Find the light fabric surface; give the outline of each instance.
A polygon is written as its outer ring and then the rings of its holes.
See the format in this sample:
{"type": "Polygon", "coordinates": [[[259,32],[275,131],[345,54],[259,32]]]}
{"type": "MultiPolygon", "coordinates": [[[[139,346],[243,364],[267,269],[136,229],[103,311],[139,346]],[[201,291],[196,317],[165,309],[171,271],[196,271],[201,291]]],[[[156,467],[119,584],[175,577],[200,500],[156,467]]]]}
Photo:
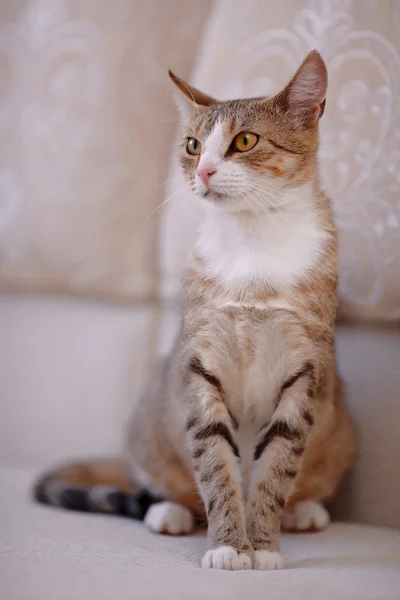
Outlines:
{"type": "Polygon", "coordinates": [[[358,448],[356,464],[335,504],[336,517],[361,521],[400,528],[400,329],[399,325],[383,327],[338,326],[336,339],[339,370],[345,382],[348,405],[357,426],[358,438],[358,448]]]}
{"type": "Polygon", "coordinates": [[[123,306],[102,304],[71,299],[28,297],[0,294],[0,463],[12,466],[30,466],[40,469],[55,462],[78,457],[118,454],[121,450],[124,427],[133,405],[146,381],[153,358],[157,318],[157,309],[148,306],[129,309],[123,306]]]}
{"type": "Polygon", "coordinates": [[[221,600],[264,600],[268,598],[275,600],[309,600],[314,597],[335,600],[398,600],[400,587],[400,532],[353,524],[336,524],[322,534],[283,535],[282,550],[288,569],[278,572],[228,572],[201,570],[199,564],[206,547],[205,536],[176,538],[151,534],[142,525],[125,519],[69,513],[34,505],[26,495],[32,477],[26,472],[1,470],[0,475],[1,501],[0,524],[0,596],[6,600],[177,600],[185,598],[200,600],[211,598],[221,600]]]}
{"type": "Polygon", "coordinates": [[[155,297],[157,284],[156,243],[157,217],[148,218],[163,199],[169,158],[176,129],[176,117],[167,70],[171,68],[187,77],[196,55],[197,44],[208,9],[209,0],[154,0],[1,0],[0,7],[0,289],[55,291],[104,298],[135,301],[155,297]]]}
{"type": "MultiPolygon", "coordinates": [[[[190,81],[202,90],[220,99],[268,95],[283,87],[307,52],[314,48],[319,50],[327,63],[329,80],[326,110],[321,122],[321,168],[324,185],[333,200],[340,234],[340,294],[342,315],[384,319],[400,319],[400,155],[399,150],[400,118],[400,3],[395,0],[374,0],[367,2],[352,0],[288,0],[284,2],[259,0],[219,0],[215,5],[201,48],[197,66],[190,81]]],[[[174,160],[168,194],[176,194],[166,208],[162,230],[161,259],[163,266],[162,290],[166,303],[176,301],[180,293],[180,274],[202,215],[198,202],[186,192],[176,193],[186,186],[183,177],[174,160]]]]}

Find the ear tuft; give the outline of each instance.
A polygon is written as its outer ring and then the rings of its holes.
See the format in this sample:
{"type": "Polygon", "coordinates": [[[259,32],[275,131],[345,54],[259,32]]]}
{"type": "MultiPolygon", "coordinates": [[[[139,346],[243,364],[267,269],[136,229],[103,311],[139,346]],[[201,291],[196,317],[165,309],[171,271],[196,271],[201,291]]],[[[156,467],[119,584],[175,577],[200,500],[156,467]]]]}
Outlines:
{"type": "Polygon", "coordinates": [[[182,123],[186,123],[189,121],[194,105],[188,101],[186,97],[179,93],[173,92],[173,98],[175,105],[179,112],[182,123]]]}
{"type": "Polygon", "coordinates": [[[305,58],[297,71],[289,83],[279,95],[284,99],[287,110],[302,118],[304,125],[309,126],[318,121],[324,112],[328,78],[326,66],[321,56],[317,50],[312,50],[305,58]]]}

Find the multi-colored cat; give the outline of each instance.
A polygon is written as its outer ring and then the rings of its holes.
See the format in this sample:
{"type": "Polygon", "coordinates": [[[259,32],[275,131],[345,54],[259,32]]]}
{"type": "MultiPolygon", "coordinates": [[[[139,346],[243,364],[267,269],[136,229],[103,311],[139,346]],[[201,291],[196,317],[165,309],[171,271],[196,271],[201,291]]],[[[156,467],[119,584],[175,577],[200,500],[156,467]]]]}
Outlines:
{"type": "Polygon", "coordinates": [[[202,562],[203,567],[230,569],[279,569],[283,563],[278,551],[280,529],[303,530],[326,528],[330,517],[321,503],[333,494],[354,456],[354,430],[345,408],[341,383],[336,371],[334,341],[337,294],[337,236],[330,202],[321,188],[318,170],[318,122],[323,113],[327,84],[326,66],[316,50],[308,55],[288,85],[275,96],[219,102],[170,74],[178,89],[181,118],[180,158],[185,175],[195,193],[204,199],[205,218],[184,276],[184,300],[181,330],[171,355],[158,367],[132,416],[126,452],[127,477],[118,471],[121,465],[74,466],[49,473],[35,486],[36,497],[43,502],[71,508],[124,514],[143,519],[149,528],[160,533],[181,534],[191,532],[198,518],[207,517],[210,547],[202,562]]]}

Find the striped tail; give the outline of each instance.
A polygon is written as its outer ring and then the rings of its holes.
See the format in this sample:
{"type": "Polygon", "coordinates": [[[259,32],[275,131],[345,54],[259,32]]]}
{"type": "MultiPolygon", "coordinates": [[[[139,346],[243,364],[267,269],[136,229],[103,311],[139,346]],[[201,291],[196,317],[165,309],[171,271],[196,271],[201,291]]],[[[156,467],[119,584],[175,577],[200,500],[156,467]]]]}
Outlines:
{"type": "Polygon", "coordinates": [[[162,500],[146,490],[134,491],[123,464],[115,461],[100,462],[75,464],[58,468],[42,476],[35,484],[33,490],[33,497],[40,503],[76,511],[119,515],[139,520],[143,520],[150,506],[162,500]]]}

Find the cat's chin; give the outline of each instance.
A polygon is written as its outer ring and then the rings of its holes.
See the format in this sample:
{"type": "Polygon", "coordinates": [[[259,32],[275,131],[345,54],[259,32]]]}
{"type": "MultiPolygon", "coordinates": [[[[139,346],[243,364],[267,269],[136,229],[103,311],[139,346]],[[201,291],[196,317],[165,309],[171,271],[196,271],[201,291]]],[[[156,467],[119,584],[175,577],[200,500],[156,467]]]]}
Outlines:
{"type": "Polygon", "coordinates": [[[241,214],[249,211],[249,205],[239,198],[227,193],[218,192],[211,190],[207,190],[203,191],[196,191],[196,195],[202,200],[206,201],[207,206],[218,211],[241,214]]]}
{"type": "Polygon", "coordinates": [[[209,190],[208,190],[202,194],[202,197],[207,199],[209,201],[214,201],[228,200],[229,198],[228,194],[226,194],[209,190]]]}

